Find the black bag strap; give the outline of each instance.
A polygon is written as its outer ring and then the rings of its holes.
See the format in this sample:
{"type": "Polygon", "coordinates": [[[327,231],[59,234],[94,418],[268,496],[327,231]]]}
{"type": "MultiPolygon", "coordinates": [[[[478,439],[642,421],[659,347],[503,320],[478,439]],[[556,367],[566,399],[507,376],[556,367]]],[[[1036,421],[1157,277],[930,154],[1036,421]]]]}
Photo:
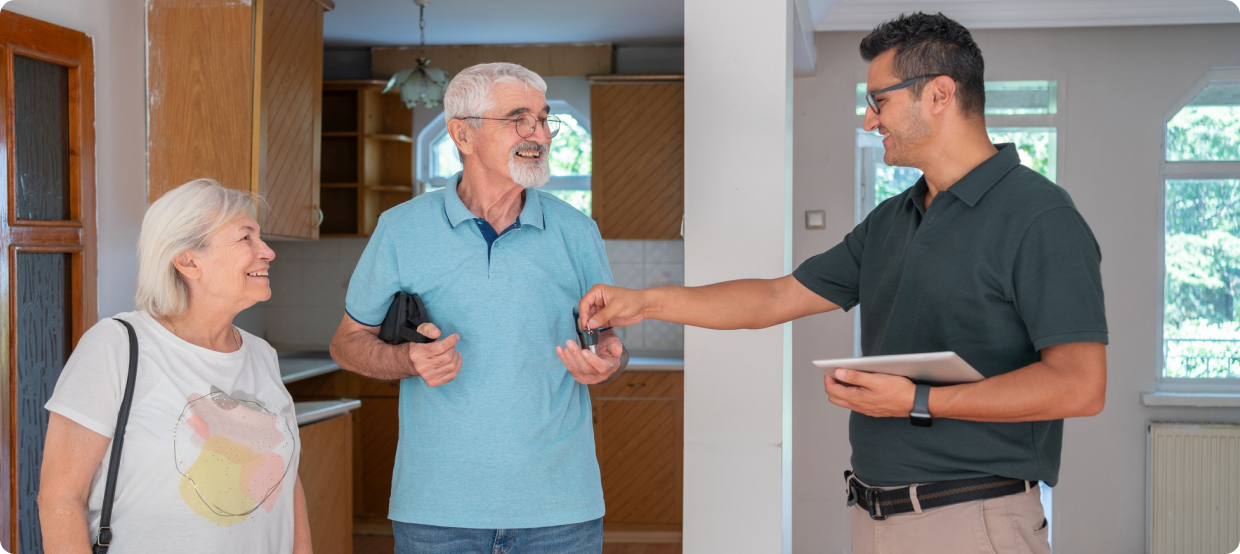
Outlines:
{"type": "Polygon", "coordinates": [[[110,525],[114,495],[125,431],[134,393],[138,360],[138,343],[135,330],[129,323],[118,318],[113,318],[127,329],[129,340],[129,360],[128,373],[123,400],[120,407],[112,443],[109,468],[104,493],[99,528],[95,543],[92,547],[93,554],[106,554],[112,541],[112,533],[110,525]]]}

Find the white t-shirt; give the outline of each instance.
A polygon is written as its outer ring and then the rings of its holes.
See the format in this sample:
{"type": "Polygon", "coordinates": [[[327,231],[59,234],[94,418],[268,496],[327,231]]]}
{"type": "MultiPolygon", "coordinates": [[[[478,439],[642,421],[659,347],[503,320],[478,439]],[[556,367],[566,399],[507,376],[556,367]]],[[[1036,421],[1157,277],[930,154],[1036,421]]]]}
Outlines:
{"type": "MultiPolygon", "coordinates": [[[[294,494],[300,448],[293,400],[281,382],[276,352],[263,340],[241,330],[242,346],[237,352],[223,353],[202,348],[179,339],[143,311],[117,314],[135,328],[140,352],[134,397],[125,434],[111,522],[113,538],[110,554],[178,552],[291,553],[294,533],[294,494]]],[[[67,363],[46,408],[104,436],[112,437],[128,371],[128,335],[122,324],[110,318],[102,320],[83,335],[67,363]]],[[[109,447],[92,481],[86,514],[91,541],[96,536],[111,451],[109,447]]]]}

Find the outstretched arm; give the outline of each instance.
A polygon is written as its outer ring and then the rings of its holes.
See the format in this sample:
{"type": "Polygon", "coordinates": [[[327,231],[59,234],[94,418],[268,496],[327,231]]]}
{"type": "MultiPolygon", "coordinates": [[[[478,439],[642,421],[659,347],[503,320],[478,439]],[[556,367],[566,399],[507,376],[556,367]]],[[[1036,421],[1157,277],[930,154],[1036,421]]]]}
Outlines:
{"type": "Polygon", "coordinates": [[[698,287],[665,287],[637,290],[604,285],[595,285],[579,303],[583,324],[591,328],[632,325],[645,319],[654,319],[713,329],[756,329],[768,327],[810,315],[840,309],[837,305],[809,290],[790,275],[775,279],[750,279],[730,281],[698,287]]]}

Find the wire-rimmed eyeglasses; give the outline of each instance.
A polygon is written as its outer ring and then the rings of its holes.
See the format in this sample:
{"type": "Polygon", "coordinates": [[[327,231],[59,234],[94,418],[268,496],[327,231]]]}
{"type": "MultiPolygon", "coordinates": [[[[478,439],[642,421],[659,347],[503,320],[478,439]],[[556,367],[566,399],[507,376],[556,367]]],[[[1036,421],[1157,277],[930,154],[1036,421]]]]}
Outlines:
{"type": "Polygon", "coordinates": [[[523,138],[530,138],[537,130],[538,125],[541,124],[547,129],[550,137],[554,138],[558,134],[561,125],[561,121],[558,117],[550,116],[541,119],[530,114],[523,114],[514,118],[490,118],[472,116],[456,118],[464,120],[469,119],[474,119],[512,122],[519,136],[523,138]]]}
{"type": "Polygon", "coordinates": [[[927,74],[910,79],[890,87],[885,88],[877,91],[872,92],[866,95],[866,100],[869,107],[876,115],[880,114],[880,109],[877,102],[876,95],[905,88],[922,79],[939,77],[944,74],[927,74]]]}

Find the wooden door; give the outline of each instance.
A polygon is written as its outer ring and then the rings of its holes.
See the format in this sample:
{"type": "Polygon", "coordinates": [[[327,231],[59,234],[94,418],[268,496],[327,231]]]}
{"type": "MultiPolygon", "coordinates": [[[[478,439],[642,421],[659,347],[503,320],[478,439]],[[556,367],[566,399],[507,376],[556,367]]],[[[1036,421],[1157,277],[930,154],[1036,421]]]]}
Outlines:
{"type": "Polygon", "coordinates": [[[6,114],[0,129],[0,155],[4,160],[5,198],[0,207],[0,320],[4,321],[0,367],[0,479],[0,545],[12,552],[42,552],[36,500],[48,414],[44,408],[71,350],[87,327],[97,320],[94,179],[93,56],[90,38],[81,33],[8,12],[0,12],[0,102],[6,114]]]}
{"type": "Polygon", "coordinates": [[[598,77],[591,87],[591,112],[593,151],[591,186],[593,193],[593,213],[603,239],[679,239],[684,209],[684,82],[620,82],[605,84],[598,77]]]}

